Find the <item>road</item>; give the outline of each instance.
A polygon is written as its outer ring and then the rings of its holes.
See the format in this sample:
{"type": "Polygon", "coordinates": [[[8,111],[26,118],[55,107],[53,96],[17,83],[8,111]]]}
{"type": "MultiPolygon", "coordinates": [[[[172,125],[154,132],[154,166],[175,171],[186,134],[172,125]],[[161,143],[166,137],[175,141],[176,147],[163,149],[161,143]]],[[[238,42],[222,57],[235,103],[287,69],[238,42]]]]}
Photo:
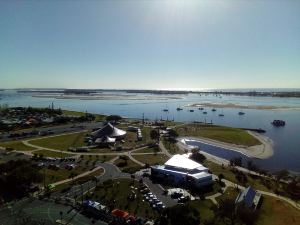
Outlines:
{"type": "MultiPolygon", "coordinates": [[[[54,132],[51,134],[54,135],[66,133],[71,132],[81,131],[85,129],[88,130],[90,130],[102,127],[103,126],[103,122],[83,122],[85,123],[68,124],[55,126],[43,127],[39,127],[34,130],[45,132],[48,131],[54,132]]],[[[16,138],[11,137],[10,138],[8,133],[4,133],[4,134],[0,136],[0,140],[3,141],[7,141],[16,140],[16,138]]],[[[23,140],[21,139],[28,138],[39,137],[39,135],[30,135],[32,136],[27,136],[23,138],[19,138],[19,140],[23,140]]]]}

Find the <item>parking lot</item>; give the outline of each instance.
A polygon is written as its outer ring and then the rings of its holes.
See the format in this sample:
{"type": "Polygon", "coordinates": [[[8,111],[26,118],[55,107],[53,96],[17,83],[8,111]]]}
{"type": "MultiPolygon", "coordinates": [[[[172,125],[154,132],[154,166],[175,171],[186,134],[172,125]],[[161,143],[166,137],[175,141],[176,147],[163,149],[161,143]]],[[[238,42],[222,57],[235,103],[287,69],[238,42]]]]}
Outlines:
{"type": "Polygon", "coordinates": [[[30,159],[30,156],[26,155],[22,153],[6,151],[7,150],[0,150],[0,162],[4,162],[4,163],[9,161],[12,160],[18,160],[16,159],[23,160],[21,159],[25,160],[30,159]]]}
{"type": "Polygon", "coordinates": [[[147,186],[152,193],[156,197],[167,207],[171,207],[177,204],[178,203],[177,200],[171,198],[171,196],[166,194],[165,191],[165,190],[160,184],[156,184],[152,182],[150,178],[144,174],[148,174],[149,175],[150,170],[148,169],[144,169],[140,171],[139,171],[134,175],[136,175],[138,179],[142,179],[145,185],[147,185],[147,186]]]}

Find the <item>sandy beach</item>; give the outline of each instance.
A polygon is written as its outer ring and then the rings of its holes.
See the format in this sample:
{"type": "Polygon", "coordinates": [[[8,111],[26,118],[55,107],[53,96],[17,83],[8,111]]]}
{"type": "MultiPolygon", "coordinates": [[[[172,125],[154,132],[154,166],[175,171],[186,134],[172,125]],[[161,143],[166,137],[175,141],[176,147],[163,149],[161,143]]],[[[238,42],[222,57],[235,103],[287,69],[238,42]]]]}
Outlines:
{"type": "Polygon", "coordinates": [[[300,108],[296,107],[288,106],[281,106],[263,105],[245,105],[229,103],[194,103],[196,104],[191,104],[184,106],[187,107],[205,107],[224,108],[231,108],[246,109],[250,109],[267,110],[290,110],[292,109],[299,110],[300,108]]]}
{"type": "Polygon", "coordinates": [[[265,159],[271,157],[273,154],[273,145],[272,140],[262,135],[255,132],[249,131],[247,131],[248,133],[258,139],[261,143],[262,144],[258,145],[247,147],[249,146],[236,145],[228,143],[218,141],[206,138],[194,137],[182,137],[178,138],[178,143],[179,147],[189,151],[194,147],[186,144],[186,141],[193,141],[200,142],[205,144],[222,148],[231,151],[235,151],[252,158],[265,159]]]}

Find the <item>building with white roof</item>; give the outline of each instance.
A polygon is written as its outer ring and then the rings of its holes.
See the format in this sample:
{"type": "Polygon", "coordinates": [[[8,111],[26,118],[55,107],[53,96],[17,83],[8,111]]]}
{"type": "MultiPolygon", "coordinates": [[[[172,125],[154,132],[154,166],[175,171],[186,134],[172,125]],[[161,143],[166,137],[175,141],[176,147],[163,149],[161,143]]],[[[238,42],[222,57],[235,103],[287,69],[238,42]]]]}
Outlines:
{"type": "Polygon", "coordinates": [[[200,187],[212,184],[212,174],[208,173],[208,169],[202,165],[188,158],[188,155],[182,155],[176,154],[163,165],[151,166],[151,176],[164,179],[166,181],[173,183],[177,185],[182,185],[187,186],[185,185],[196,187],[200,187]]]}
{"type": "Polygon", "coordinates": [[[114,138],[118,140],[124,138],[126,134],[126,131],[119,129],[118,128],[113,126],[111,123],[107,123],[105,126],[91,133],[92,138],[96,140],[96,139],[105,137],[114,138]]]}

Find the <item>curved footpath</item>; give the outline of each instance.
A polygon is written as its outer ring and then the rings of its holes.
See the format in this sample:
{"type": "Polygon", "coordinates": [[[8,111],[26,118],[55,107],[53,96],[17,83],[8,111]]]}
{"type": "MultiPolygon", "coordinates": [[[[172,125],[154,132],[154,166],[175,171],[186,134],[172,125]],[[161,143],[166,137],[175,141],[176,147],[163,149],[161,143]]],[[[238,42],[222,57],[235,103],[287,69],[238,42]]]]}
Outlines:
{"type": "Polygon", "coordinates": [[[251,131],[247,131],[248,133],[260,141],[262,144],[248,147],[250,146],[237,145],[223,142],[201,137],[184,137],[178,138],[178,140],[183,146],[187,150],[191,150],[192,146],[187,145],[186,142],[189,141],[193,141],[198,142],[209,145],[225,149],[225,150],[229,150],[238,152],[247,156],[250,157],[261,159],[265,159],[271,157],[273,154],[273,144],[271,140],[271,139],[257,133],[251,131]]]}
{"type": "MultiPolygon", "coordinates": [[[[149,154],[154,154],[152,153],[133,153],[136,151],[146,147],[143,147],[129,151],[125,152],[111,153],[71,153],[67,151],[62,151],[54,149],[47,148],[35,145],[28,143],[28,140],[22,142],[28,146],[35,148],[35,150],[31,151],[27,152],[21,151],[28,154],[32,154],[36,150],[46,150],[76,155],[80,154],[81,155],[113,155],[117,156],[122,155],[126,155],[132,160],[140,165],[144,165],[145,164],[135,159],[132,155],[149,154]]],[[[262,142],[262,146],[258,144],[258,147],[252,146],[250,150],[256,154],[253,154],[262,158],[273,154],[272,144],[269,139],[265,137],[258,134],[253,134],[253,132],[248,132],[257,138],[262,142]]],[[[204,138],[195,138],[206,144],[209,144],[220,147],[235,151],[249,151],[249,148],[241,148],[241,146],[237,146],[204,138]]],[[[288,203],[300,211],[300,205],[296,202],[288,198],[268,192],[257,190],[261,194],[270,196],[284,201],[288,203]]],[[[92,171],[78,175],[76,178],[87,175],[92,172],[100,168],[104,168],[104,172],[101,177],[106,177],[107,172],[108,172],[104,165],[113,165],[109,163],[103,163],[105,164],[100,164],[92,171]]],[[[211,155],[207,153],[203,153],[208,156],[208,160],[214,161],[220,164],[228,162],[228,161],[211,155]]],[[[169,157],[173,157],[164,146],[162,141],[159,142],[159,147],[161,151],[159,154],[164,154],[169,157]]],[[[245,189],[245,187],[224,179],[222,179],[225,183],[227,187],[238,187],[241,189],[245,189]]],[[[178,146],[182,149],[187,150],[191,150],[191,147],[187,145],[181,141],[178,146]]],[[[215,204],[216,202],[215,197],[220,196],[217,194],[207,197],[207,198],[212,200],[215,204]]],[[[57,184],[64,183],[69,181],[69,179],[55,183],[57,184]]],[[[252,173],[252,171],[249,171],[244,168],[239,168],[247,171],[244,172],[252,173]]],[[[183,137],[178,140],[184,139],[183,137]]],[[[109,176],[112,177],[112,175],[109,176]]]]}

